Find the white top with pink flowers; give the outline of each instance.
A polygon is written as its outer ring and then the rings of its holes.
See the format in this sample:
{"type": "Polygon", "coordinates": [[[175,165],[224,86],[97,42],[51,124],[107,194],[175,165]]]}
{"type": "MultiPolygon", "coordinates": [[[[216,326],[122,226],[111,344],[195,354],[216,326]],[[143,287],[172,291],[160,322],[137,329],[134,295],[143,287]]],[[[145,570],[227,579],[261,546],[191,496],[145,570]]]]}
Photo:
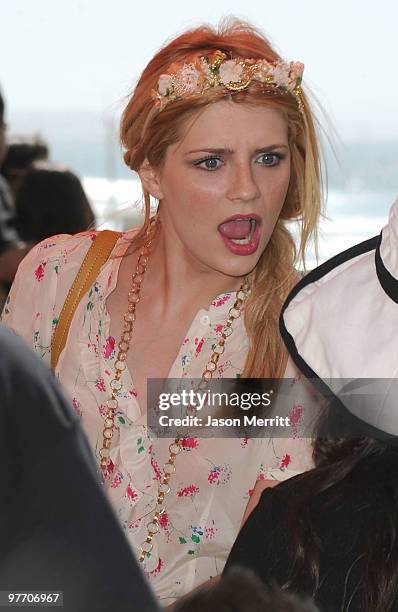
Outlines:
{"type": "MultiPolygon", "coordinates": [[[[146,562],[146,570],[152,586],[163,604],[168,604],[210,578],[222,572],[226,559],[237,534],[252,489],[258,479],[285,479],[311,467],[311,450],[309,442],[292,435],[292,439],[241,439],[187,438],[176,461],[176,472],[171,481],[171,492],[167,495],[159,533],[153,538],[154,550],[146,562]]],[[[96,458],[102,442],[103,420],[114,370],[115,340],[110,334],[110,318],[106,308],[106,299],[115,287],[121,256],[113,256],[104,265],[95,283],[77,308],[65,348],[59,360],[56,373],[70,397],[96,458]]],[[[146,537],[146,525],[156,504],[157,486],[163,464],[167,459],[170,440],[149,438],[146,424],[146,415],[141,413],[134,386],[128,370],[124,370],[117,414],[117,432],[114,436],[109,476],[105,484],[106,491],[135,554],[146,537]]],[[[22,336],[40,357],[49,364],[52,334],[67,294],[95,234],[91,232],[74,236],[61,235],[47,240],[32,249],[20,266],[3,313],[3,322],[22,336]]],[[[220,334],[235,294],[224,293],[213,300],[208,309],[199,311],[187,331],[169,376],[200,378],[220,334]]],[[[242,317],[236,320],[216,375],[231,378],[241,375],[248,349],[247,335],[242,317]]],[[[123,255],[134,236],[131,230],[123,234],[116,244],[113,255],[123,255]]],[[[294,404],[290,415],[296,424],[304,410],[302,404],[294,404]]],[[[295,371],[289,366],[288,377],[295,377],[295,371]]]]}

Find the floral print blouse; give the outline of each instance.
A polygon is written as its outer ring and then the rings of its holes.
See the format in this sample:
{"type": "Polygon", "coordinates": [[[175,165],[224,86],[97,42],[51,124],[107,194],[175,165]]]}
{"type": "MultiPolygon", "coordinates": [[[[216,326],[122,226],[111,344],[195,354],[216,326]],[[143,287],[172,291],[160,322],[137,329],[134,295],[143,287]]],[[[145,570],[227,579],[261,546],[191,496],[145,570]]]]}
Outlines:
{"type": "MultiPolygon", "coordinates": [[[[311,449],[308,439],[293,438],[275,439],[186,439],[176,461],[176,471],[171,480],[171,492],[166,496],[165,511],[161,516],[160,531],[153,539],[154,548],[144,567],[151,584],[164,606],[210,578],[221,573],[240,526],[243,513],[257,479],[283,480],[311,467],[311,449]]],[[[72,322],[66,346],[58,362],[56,373],[69,396],[97,459],[102,440],[103,420],[114,370],[116,339],[110,335],[110,320],[105,301],[116,285],[121,258],[135,233],[131,230],[122,235],[96,281],[78,307],[72,322]]],[[[148,438],[145,414],[141,413],[133,381],[127,368],[123,373],[116,421],[118,429],[114,436],[108,479],[104,482],[107,494],[135,554],[146,537],[146,526],[155,507],[158,483],[163,465],[167,459],[170,440],[148,438]]],[[[3,312],[3,322],[20,335],[45,362],[50,363],[51,338],[66,296],[95,234],[89,232],[74,236],[63,235],[50,238],[33,248],[21,264],[3,312]]],[[[174,378],[191,377],[200,378],[233,303],[234,293],[224,293],[213,300],[208,309],[199,311],[188,329],[169,375],[174,378]]],[[[227,341],[224,353],[218,367],[217,376],[234,378],[242,372],[249,345],[242,317],[234,321],[234,331],[227,341]]],[[[303,405],[292,405],[292,416],[301,414],[303,405]]],[[[289,363],[287,376],[292,377],[296,374],[289,363]]]]}

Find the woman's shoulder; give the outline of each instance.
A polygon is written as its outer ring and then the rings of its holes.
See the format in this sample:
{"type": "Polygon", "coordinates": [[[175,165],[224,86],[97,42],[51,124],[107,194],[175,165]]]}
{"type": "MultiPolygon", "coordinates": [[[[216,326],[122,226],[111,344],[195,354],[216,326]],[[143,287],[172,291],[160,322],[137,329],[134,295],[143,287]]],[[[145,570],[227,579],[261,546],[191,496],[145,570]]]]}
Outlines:
{"type": "MultiPolygon", "coordinates": [[[[103,232],[93,230],[71,235],[67,234],[62,234],[50,237],[44,240],[33,247],[21,263],[18,272],[26,274],[33,273],[39,282],[44,279],[47,266],[52,269],[58,275],[70,272],[76,273],[89,249],[97,237],[97,236],[103,232]]],[[[137,230],[133,229],[125,232],[116,232],[117,245],[121,242],[125,244],[130,243],[137,230]]]]}
{"type": "MultiPolygon", "coordinates": [[[[62,234],[48,238],[33,247],[20,264],[3,312],[3,320],[11,321],[13,312],[15,317],[18,315],[18,326],[24,316],[23,308],[30,309],[34,308],[36,312],[54,313],[61,307],[90,247],[100,232],[96,231],[90,231],[72,235],[62,234]]],[[[135,230],[130,230],[126,232],[117,234],[118,239],[108,261],[112,260],[112,254],[116,253],[122,255],[134,237],[135,230]]]]}
{"type": "Polygon", "coordinates": [[[48,238],[33,247],[21,262],[19,266],[2,314],[2,321],[22,335],[25,328],[27,335],[31,336],[36,325],[36,319],[42,320],[42,316],[46,313],[51,320],[54,316],[54,310],[57,296],[60,300],[64,299],[63,294],[68,292],[70,286],[92,241],[96,237],[96,232],[86,232],[82,234],[72,235],[63,234],[48,238]]]}
{"type": "Polygon", "coordinates": [[[77,258],[84,252],[88,250],[98,234],[95,230],[72,235],[66,234],[62,234],[50,237],[35,245],[24,259],[22,263],[24,268],[31,263],[39,262],[43,263],[54,260],[61,257],[63,261],[67,261],[70,257],[77,258]]]}

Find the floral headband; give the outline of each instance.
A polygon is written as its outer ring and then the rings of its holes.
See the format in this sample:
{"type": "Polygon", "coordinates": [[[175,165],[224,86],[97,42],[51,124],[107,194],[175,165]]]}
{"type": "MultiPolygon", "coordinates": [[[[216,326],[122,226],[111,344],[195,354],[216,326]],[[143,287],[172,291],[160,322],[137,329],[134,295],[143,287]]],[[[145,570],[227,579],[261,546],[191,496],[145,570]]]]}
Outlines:
{"type": "Polygon", "coordinates": [[[301,112],[303,111],[303,103],[301,97],[301,85],[304,66],[301,62],[291,62],[287,63],[282,61],[271,63],[263,59],[249,59],[243,58],[227,59],[227,55],[221,51],[216,51],[210,55],[200,57],[190,63],[179,64],[173,63],[165,74],[160,75],[157,85],[157,89],[152,91],[152,96],[159,111],[163,110],[171,102],[197,94],[203,94],[211,88],[222,87],[229,92],[238,92],[247,88],[253,80],[272,87],[276,87],[287,92],[295,95],[301,112]]]}

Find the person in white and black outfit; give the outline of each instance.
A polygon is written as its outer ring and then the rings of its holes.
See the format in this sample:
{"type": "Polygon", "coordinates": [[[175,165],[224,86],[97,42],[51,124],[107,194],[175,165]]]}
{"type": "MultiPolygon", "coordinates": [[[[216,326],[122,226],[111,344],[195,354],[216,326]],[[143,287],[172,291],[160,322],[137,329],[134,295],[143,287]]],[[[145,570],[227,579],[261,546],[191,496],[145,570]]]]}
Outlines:
{"type": "Polygon", "coordinates": [[[389,612],[398,610],[398,362],[398,200],[392,207],[388,224],[378,236],[353,247],[331,259],[304,277],[288,296],[281,317],[281,332],[293,361],[322,394],[332,400],[319,425],[314,445],[315,468],[263,492],[259,503],[243,527],[230,554],[225,571],[237,564],[251,569],[267,584],[276,583],[289,591],[313,596],[323,610],[345,612],[389,612]]]}

